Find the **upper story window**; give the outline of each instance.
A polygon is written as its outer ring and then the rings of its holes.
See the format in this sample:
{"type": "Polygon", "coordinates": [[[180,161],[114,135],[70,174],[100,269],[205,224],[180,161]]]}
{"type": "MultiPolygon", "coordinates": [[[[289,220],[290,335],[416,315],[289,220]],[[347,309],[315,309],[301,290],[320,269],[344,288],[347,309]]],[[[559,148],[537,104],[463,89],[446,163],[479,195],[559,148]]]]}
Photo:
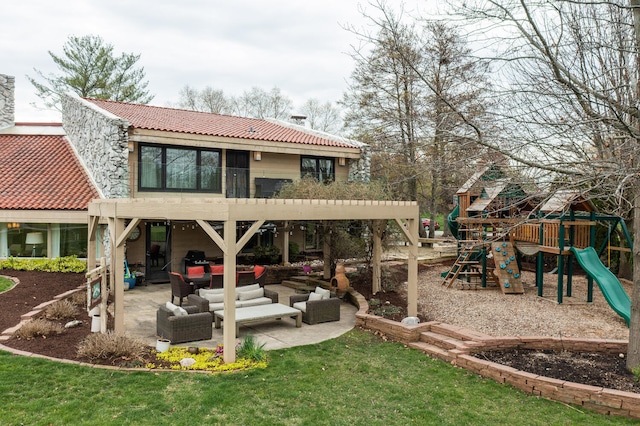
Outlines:
{"type": "Polygon", "coordinates": [[[309,157],[303,156],[301,159],[301,176],[303,177],[309,175],[313,176],[320,182],[331,182],[335,181],[335,160],[331,158],[317,157],[309,157]]]}
{"type": "Polygon", "coordinates": [[[151,145],[141,145],[139,151],[139,190],[154,191],[184,191],[220,193],[222,189],[221,156],[221,150],[151,145]]]}

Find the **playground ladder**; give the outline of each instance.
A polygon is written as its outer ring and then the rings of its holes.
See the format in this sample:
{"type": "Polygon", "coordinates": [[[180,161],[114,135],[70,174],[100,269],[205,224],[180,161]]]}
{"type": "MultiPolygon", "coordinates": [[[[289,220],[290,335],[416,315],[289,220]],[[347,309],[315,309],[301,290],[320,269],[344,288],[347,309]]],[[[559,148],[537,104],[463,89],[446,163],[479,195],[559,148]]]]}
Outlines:
{"type": "Polygon", "coordinates": [[[472,246],[466,246],[461,249],[459,256],[445,277],[442,285],[450,288],[457,279],[462,276],[467,277],[482,277],[482,273],[478,266],[481,263],[475,260],[470,260],[472,254],[476,252],[476,248],[472,246]]]}

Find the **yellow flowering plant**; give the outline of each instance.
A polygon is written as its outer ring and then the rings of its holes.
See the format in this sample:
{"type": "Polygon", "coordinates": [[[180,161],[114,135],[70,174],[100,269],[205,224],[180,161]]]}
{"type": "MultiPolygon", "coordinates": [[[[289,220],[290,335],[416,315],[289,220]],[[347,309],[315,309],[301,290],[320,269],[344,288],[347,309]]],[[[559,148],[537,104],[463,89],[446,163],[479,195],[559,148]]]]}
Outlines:
{"type": "Polygon", "coordinates": [[[217,372],[244,370],[256,368],[266,368],[267,365],[266,358],[259,361],[247,358],[237,358],[235,362],[231,363],[225,364],[223,358],[223,345],[219,345],[214,349],[216,350],[201,348],[173,347],[165,352],[155,354],[158,363],[148,363],[146,367],[152,369],[166,368],[174,370],[191,370],[217,372]],[[195,362],[190,365],[182,365],[181,361],[187,358],[192,358],[195,362]]]}

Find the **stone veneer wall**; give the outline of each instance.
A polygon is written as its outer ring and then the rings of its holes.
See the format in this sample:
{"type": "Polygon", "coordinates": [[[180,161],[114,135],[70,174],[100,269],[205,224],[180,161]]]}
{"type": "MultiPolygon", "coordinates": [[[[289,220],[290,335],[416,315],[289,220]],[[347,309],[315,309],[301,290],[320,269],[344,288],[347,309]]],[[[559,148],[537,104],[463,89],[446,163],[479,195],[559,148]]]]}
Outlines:
{"type": "Polygon", "coordinates": [[[74,147],[102,195],[106,198],[125,198],[130,197],[128,155],[128,122],[112,114],[102,110],[94,105],[76,96],[67,95],[62,98],[62,125],[70,142],[74,147]]]}
{"type": "Polygon", "coordinates": [[[367,145],[364,144],[360,146],[361,155],[359,160],[349,160],[349,170],[348,181],[353,182],[361,182],[370,183],[371,152],[371,148],[367,145]]]}
{"type": "Polygon", "coordinates": [[[0,129],[13,126],[15,123],[15,77],[2,74],[0,74],[0,129]]]}

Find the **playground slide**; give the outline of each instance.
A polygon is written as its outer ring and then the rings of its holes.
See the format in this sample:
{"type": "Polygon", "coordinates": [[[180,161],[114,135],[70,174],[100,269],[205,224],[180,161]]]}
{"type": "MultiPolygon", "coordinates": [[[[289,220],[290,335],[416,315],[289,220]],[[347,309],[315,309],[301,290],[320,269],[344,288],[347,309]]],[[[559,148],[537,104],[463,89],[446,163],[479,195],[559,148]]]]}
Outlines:
{"type": "Polygon", "coordinates": [[[630,319],[631,301],[617,277],[607,268],[603,265],[594,249],[590,247],[583,249],[577,249],[573,246],[571,249],[582,268],[586,272],[597,282],[599,287],[605,298],[614,311],[620,315],[626,322],[629,327],[630,319]]]}

